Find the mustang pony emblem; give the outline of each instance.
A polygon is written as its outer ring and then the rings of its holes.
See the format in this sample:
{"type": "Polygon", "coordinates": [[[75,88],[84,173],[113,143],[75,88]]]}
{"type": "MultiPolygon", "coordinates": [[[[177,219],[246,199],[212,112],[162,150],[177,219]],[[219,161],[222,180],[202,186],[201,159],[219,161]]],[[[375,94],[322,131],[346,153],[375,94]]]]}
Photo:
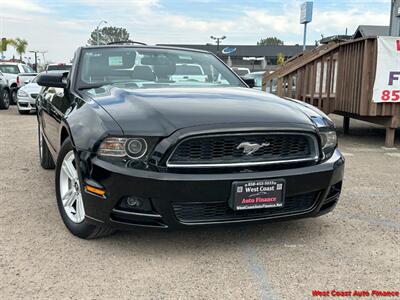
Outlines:
{"type": "Polygon", "coordinates": [[[271,144],[268,142],[260,144],[247,142],[243,142],[237,146],[237,149],[243,149],[243,153],[246,155],[250,155],[254,153],[260,149],[260,148],[269,146],[271,144]]]}

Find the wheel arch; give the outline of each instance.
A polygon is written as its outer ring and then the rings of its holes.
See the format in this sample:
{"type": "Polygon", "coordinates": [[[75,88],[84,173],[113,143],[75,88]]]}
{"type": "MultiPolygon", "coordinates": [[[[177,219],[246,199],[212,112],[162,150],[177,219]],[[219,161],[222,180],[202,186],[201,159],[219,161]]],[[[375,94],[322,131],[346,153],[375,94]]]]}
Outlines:
{"type": "Polygon", "coordinates": [[[75,144],[73,140],[72,134],[69,125],[64,121],[62,121],[60,125],[59,138],[59,147],[61,148],[62,145],[67,138],[70,138],[72,144],[75,149],[75,144]]]}
{"type": "Polygon", "coordinates": [[[61,129],[60,138],[60,147],[64,142],[70,135],[67,129],[65,129],[67,128],[63,126],[61,129]]]}

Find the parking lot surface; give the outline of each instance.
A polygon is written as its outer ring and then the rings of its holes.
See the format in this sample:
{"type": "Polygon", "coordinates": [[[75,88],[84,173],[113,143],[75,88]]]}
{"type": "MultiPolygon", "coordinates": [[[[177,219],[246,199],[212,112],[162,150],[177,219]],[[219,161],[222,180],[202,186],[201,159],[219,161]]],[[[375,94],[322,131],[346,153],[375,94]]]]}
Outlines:
{"type": "MultiPolygon", "coordinates": [[[[32,115],[22,116],[17,113],[16,107],[12,106],[8,111],[0,111],[0,299],[7,299],[190,299],[312,299],[312,290],[399,290],[400,248],[400,140],[396,141],[396,149],[383,148],[384,129],[365,123],[352,121],[350,136],[340,136],[340,146],[346,158],[345,180],[341,200],[333,212],[319,218],[275,223],[170,231],[139,229],[129,232],[120,232],[107,238],[85,241],[72,236],[63,225],[56,206],[54,186],[54,172],[41,169],[38,159],[37,130],[36,117],[32,115]]],[[[334,117],[341,133],[341,118],[334,117]]]]}

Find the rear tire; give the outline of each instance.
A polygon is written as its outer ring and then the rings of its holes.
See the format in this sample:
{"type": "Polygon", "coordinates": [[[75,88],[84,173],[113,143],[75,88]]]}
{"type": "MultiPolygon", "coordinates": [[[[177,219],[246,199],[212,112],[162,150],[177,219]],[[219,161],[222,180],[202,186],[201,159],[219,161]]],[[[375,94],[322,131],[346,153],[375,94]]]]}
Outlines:
{"type": "Polygon", "coordinates": [[[115,232],[115,230],[108,227],[95,225],[88,222],[85,213],[81,181],[76,167],[78,163],[75,155],[75,151],[69,138],[67,138],[61,147],[57,161],[56,168],[56,176],[55,185],[58,208],[63,221],[65,225],[72,234],[83,239],[93,239],[107,236],[115,232]]]}
{"type": "Polygon", "coordinates": [[[9,95],[9,94],[7,90],[2,90],[0,94],[0,109],[8,109],[10,104],[9,95]]]}
{"type": "Polygon", "coordinates": [[[45,169],[54,169],[55,165],[50,152],[46,143],[43,136],[42,130],[40,125],[38,125],[38,137],[39,149],[39,153],[40,165],[45,169]]]}

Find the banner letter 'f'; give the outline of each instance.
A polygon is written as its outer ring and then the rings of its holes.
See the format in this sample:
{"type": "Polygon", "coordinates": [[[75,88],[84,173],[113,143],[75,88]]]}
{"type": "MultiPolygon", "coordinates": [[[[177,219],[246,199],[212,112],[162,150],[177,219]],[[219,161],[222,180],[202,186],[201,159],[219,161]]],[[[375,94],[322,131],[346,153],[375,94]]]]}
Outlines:
{"type": "Polygon", "coordinates": [[[389,81],[388,85],[393,85],[393,81],[398,80],[399,80],[399,78],[400,72],[390,72],[389,75],[389,81]]]}

